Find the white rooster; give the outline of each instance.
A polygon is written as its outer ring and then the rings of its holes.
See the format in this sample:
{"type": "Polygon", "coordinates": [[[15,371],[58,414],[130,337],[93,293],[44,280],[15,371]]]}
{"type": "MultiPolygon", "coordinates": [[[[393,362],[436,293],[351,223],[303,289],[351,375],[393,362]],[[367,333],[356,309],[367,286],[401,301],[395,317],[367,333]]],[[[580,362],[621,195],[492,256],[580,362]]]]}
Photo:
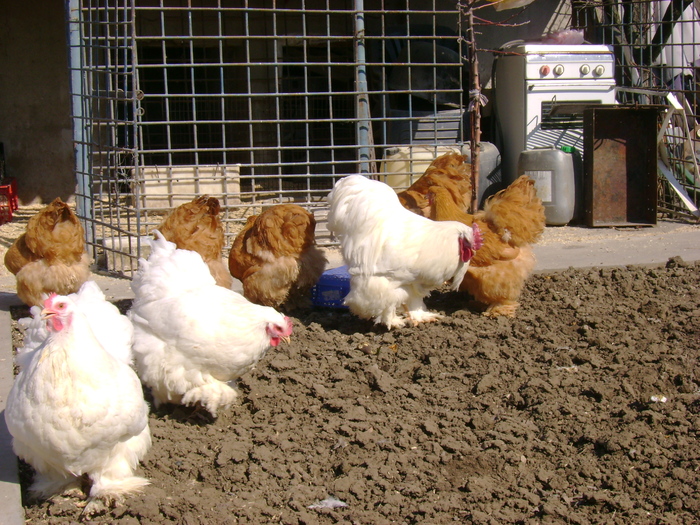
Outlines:
{"type": "Polygon", "coordinates": [[[360,175],[350,175],[338,181],[328,197],[329,206],[328,227],[339,239],[342,254],[350,275],[350,291],[344,301],[353,313],[363,318],[369,318],[390,328],[405,326],[406,320],[396,311],[403,306],[408,320],[415,324],[437,320],[441,314],[428,311],[423,300],[431,291],[450,279],[453,291],[458,288],[465,274],[474,251],[481,246],[480,230],[455,221],[436,222],[406,210],[391,187],[360,175]]]}
{"type": "Polygon", "coordinates": [[[135,298],[128,314],[134,326],[134,342],[133,349],[136,369],[144,384],[150,387],[156,406],[165,403],[189,405],[200,404],[215,417],[218,410],[231,404],[238,394],[233,381],[252,368],[264,355],[269,348],[289,339],[292,331],[291,320],[272,308],[253,304],[240,294],[217,285],[199,254],[193,251],[178,249],[155,229],[156,240],[151,240],[151,253],[148,260],[141,259],[131,285],[135,298]]]}
{"type": "MultiPolygon", "coordinates": [[[[120,361],[130,366],[133,361],[131,348],[133,341],[133,327],[130,320],[126,316],[121,314],[118,308],[107,300],[99,286],[95,281],[89,280],[84,283],[76,293],[67,296],[73,300],[77,309],[84,314],[93,333],[107,352],[120,361]]],[[[17,365],[21,368],[31,359],[31,352],[43,344],[49,334],[46,323],[41,314],[42,308],[38,306],[34,306],[30,308],[31,317],[22,318],[18,322],[20,329],[24,334],[23,346],[17,349],[16,360],[17,365]]]]}
{"type": "Polygon", "coordinates": [[[150,447],[151,439],[148,423],[148,406],[144,399],[141,383],[133,369],[106,352],[93,333],[87,320],[70,297],[51,294],[45,301],[41,314],[49,333],[44,343],[28,354],[26,361],[16,378],[7,400],[5,418],[16,454],[34,467],[36,474],[31,490],[43,498],[79,486],[82,476],[87,475],[91,481],[90,500],[98,498],[109,502],[122,499],[124,495],[138,490],[149,483],[145,478],[134,475],[134,471],[150,447]]]}

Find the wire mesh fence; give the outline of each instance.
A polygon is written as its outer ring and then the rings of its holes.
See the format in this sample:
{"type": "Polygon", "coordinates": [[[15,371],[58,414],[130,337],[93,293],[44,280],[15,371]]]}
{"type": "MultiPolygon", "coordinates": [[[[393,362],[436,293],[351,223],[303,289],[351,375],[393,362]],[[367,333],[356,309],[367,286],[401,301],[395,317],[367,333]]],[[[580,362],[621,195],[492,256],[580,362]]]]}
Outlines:
{"type": "Polygon", "coordinates": [[[663,214],[697,220],[697,208],[700,203],[700,178],[698,168],[698,155],[700,151],[700,112],[697,83],[700,60],[700,17],[697,4],[691,0],[579,2],[575,0],[571,26],[583,29],[587,40],[612,46],[616,56],[616,77],[618,88],[618,102],[629,105],[659,105],[659,174],[658,197],[659,211],[663,214]]]}
{"type": "Polygon", "coordinates": [[[220,198],[228,248],[247,217],[274,203],[293,202],[322,213],[324,199],[336,178],[351,173],[381,172],[385,162],[399,163],[403,173],[398,183],[411,181],[424,166],[413,166],[412,143],[419,142],[431,159],[443,142],[454,145],[464,142],[463,79],[458,9],[454,2],[401,1],[388,8],[384,2],[332,1],[279,2],[207,1],[138,1],[74,0],[71,4],[71,48],[76,125],[84,134],[79,138],[79,212],[90,225],[88,240],[103,267],[129,274],[148,234],[172,208],[203,193],[220,198]]]}
{"type": "MultiPolygon", "coordinates": [[[[409,0],[69,0],[70,49],[78,187],[78,212],[85,222],[89,246],[101,268],[129,275],[144,252],[145,238],[172,208],[205,193],[220,199],[228,249],[248,216],[260,213],[264,207],[281,202],[298,203],[323,218],[324,199],[336,179],[350,173],[372,173],[399,190],[411,184],[437,154],[450,150],[462,151],[469,138],[468,111],[470,80],[466,65],[464,11],[467,1],[409,0]]],[[[582,28],[588,42],[613,46],[620,103],[669,105],[675,110],[661,114],[664,175],[659,178],[659,203],[661,212],[690,217],[698,202],[696,57],[698,53],[697,10],[691,1],[562,1],[547,31],[582,28]]],[[[320,235],[319,244],[333,243],[329,237],[320,235]]]]}

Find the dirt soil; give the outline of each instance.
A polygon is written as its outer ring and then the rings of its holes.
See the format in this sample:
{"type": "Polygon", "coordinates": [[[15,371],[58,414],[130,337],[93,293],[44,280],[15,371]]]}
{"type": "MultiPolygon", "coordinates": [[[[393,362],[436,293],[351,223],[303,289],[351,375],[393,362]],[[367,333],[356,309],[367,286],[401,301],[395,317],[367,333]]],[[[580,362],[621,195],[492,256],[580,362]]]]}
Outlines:
{"type": "MultiPolygon", "coordinates": [[[[140,472],[152,481],[142,494],[129,497],[125,503],[92,518],[93,523],[264,524],[407,524],[422,523],[533,524],[537,523],[610,524],[698,524],[700,513],[700,266],[672,258],[665,267],[573,270],[530,278],[516,319],[485,319],[457,293],[437,292],[428,299],[428,306],[447,315],[441,322],[387,332],[342,310],[317,308],[294,317],[293,341],[269,352],[254,371],[240,380],[241,402],[213,420],[201,411],[169,405],[152,411],[150,423],[154,441],[140,472]]],[[[29,523],[63,524],[76,522],[80,516],[79,499],[59,497],[39,503],[24,496],[29,523]]],[[[22,466],[23,486],[30,482],[31,468],[22,466]]]]}

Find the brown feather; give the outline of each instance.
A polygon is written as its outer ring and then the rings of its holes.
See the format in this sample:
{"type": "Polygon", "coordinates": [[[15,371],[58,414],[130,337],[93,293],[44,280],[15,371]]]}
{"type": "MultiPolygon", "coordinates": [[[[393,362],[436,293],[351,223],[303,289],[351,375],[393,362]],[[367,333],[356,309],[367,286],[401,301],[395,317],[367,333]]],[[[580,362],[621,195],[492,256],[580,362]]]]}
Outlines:
{"type": "Polygon", "coordinates": [[[53,292],[62,295],[77,292],[79,288],[90,276],[90,260],[85,250],[85,234],[81,222],[68,205],[59,198],[57,198],[29,219],[25,233],[18,237],[5,254],[4,264],[16,276],[18,297],[29,306],[41,304],[45,295],[53,292]]]}
{"type": "Polygon", "coordinates": [[[41,257],[30,250],[26,242],[26,233],[24,233],[19,237],[18,237],[5,254],[4,263],[6,267],[11,273],[15,275],[28,263],[40,259],[41,257]]]}
{"type": "Polygon", "coordinates": [[[229,255],[229,269],[232,275],[241,280],[246,298],[258,304],[276,307],[285,304],[290,307],[308,306],[309,300],[307,296],[310,289],[317,282],[327,263],[325,256],[315,243],[315,220],[312,214],[300,206],[293,204],[281,204],[270,207],[259,215],[249,217],[243,229],[235,239],[229,255]]]}
{"type": "Polygon", "coordinates": [[[446,186],[454,196],[458,206],[464,210],[468,210],[471,199],[471,166],[465,162],[467,157],[456,153],[446,153],[434,159],[423,175],[406,190],[398,193],[399,199],[404,207],[415,213],[428,217],[430,216],[430,210],[425,200],[425,196],[431,186],[446,186]]]}
{"type": "Polygon", "coordinates": [[[224,232],[220,217],[220,204],[218,199],[205,195],[195,198],[191,202],[180,205],[176,208],[163,220],[158,229],[168,241],[172,242],[180,249],[195,251],[200,254],[210,270],[218,285],[231,289],[233,281],[222,258],[222,253],[225,242],[224,232]]]}
{"type": "Polygon", "coordinates": [[[518,306],[517,302],[525,282],[534,269],[535,259],[530,245],[538,240],[545,227],[544,208],[536,193],[533,181],[526,176],[522,176],[505,189],[489,198],[484,210],[472,215],[462,211],[452,194],[442,187],[431,187],[428,193],[432,212],[431,218],[435,220],[454,220],[468,224],[476,223],[481,230],[483,245],[474,255],[460,289],[469,293],[478,301],[489,305],[486,314],[492,316],[502,315],[513,316],[518,306]]]}

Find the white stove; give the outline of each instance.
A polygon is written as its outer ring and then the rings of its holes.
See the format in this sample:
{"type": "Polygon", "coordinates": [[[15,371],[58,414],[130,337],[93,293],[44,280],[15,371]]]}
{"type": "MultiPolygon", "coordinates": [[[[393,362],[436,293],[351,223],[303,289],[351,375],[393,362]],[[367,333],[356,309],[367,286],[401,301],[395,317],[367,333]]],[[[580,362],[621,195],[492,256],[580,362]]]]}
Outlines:
{"type": "Polygon", "coordinates": [[[496,58],[494,85],[497,122],[502,140],[501,148],[503,176],[504,182],[512,182],[517,176],[517,164],[521,151],[548,146],[572,146],[583,152],[583,108],[596,104],[615,104],[614,55],[610,46],[584,44],[578,45],[556,45],[520,43],[503,48],[496,58]]]}

